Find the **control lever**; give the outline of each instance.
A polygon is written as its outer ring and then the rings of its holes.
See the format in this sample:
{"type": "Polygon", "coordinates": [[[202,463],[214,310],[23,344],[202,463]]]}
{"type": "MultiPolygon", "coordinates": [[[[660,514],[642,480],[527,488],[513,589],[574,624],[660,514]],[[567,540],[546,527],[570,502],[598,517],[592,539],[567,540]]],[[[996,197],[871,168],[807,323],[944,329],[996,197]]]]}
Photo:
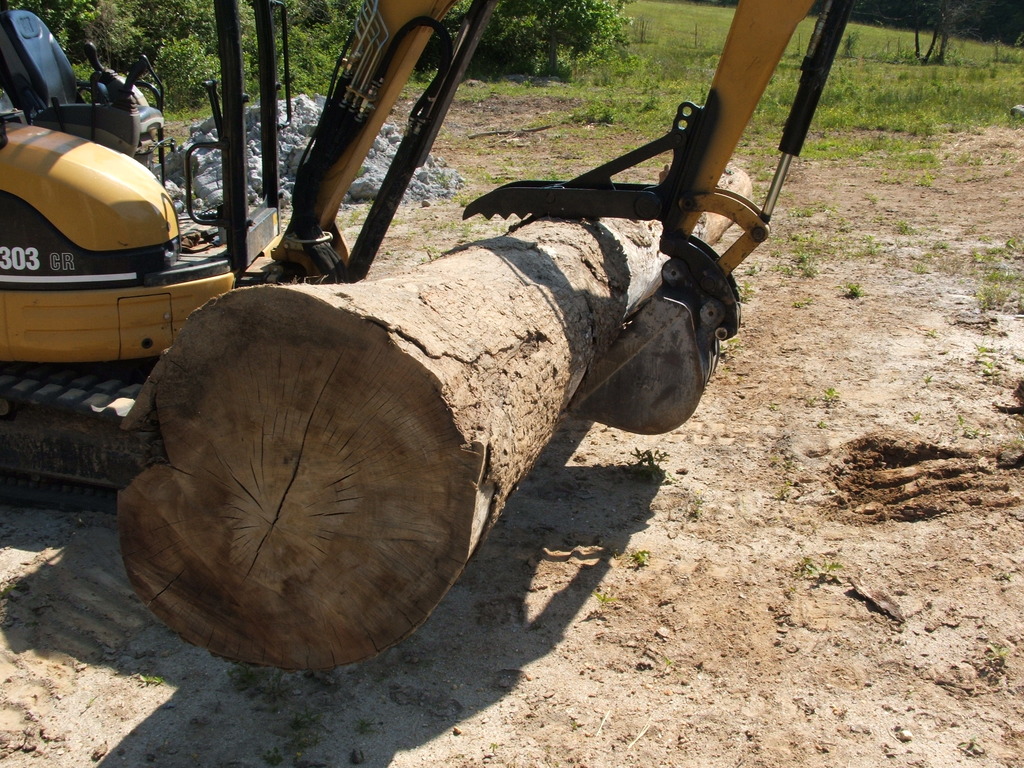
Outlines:
{"type": "Polygon", "coordinates": [[[88,40],[84,45],[85,53],[87,59],[93,68],[95,72],[103,72],[108,71],[102,64],[99,58],[97,49],[94,43],[88,40]]]}
{"type": "Polygon", "coordinates": [[[113,101],[113,107],[130,112],[137,112],[138,108],[134,93],[135,83],[145,71],[151,69],[150,62],[146,56],[142,55],[129,71],[126,77],[122,83],[113,101]]]}

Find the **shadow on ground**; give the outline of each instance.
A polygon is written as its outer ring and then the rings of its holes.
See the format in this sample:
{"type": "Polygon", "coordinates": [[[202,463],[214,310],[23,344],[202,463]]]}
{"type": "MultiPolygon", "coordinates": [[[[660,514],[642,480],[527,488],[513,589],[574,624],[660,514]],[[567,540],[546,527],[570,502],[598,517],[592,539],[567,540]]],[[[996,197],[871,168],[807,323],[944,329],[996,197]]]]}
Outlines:
{"type": "Polygon", "coordinates": [[[458,725],[498,702],[519,708],[544,695],[544,683],[525,670],[534,661],[555,650],[605,576],[614,553],[626,552],[630,537],[646,526],[657,485],[633,477],[618,466],[574,466],[567,463],[590,425],[570,422],[556,437],[509,504],[501,520],[460,579],[425,625],[405,642],[370,661],[324,673],[287,673],[233,664],[186,645],[153,619],[131,592],[117,553],[116,525],[112,516],[81,514],[42,536],[64,531],[59,541],[32,541],[33,531],[9,519],[10,541],[36,552],[68,542],[18,585],[16,598],[9,602],[2,630],[12,651],[66,659],[70,665],[96,665],[175,689],[169,699],[117,743],[115,738],[97,764],[108,767],[125,765],[257,767],[266,765],[333,766],[360,763],[369,766],[389,766],[397,755],[439,738],[457,738],[458,725]],[[553,561],[562,562],[561,577],[538,586],[537,574],[553,561]]]}

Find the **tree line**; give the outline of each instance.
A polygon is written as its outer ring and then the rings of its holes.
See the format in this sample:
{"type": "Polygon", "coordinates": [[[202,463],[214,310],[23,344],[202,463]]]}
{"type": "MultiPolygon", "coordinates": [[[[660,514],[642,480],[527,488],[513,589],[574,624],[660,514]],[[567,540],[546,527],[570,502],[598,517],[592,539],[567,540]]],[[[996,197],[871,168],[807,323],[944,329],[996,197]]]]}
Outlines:
{"type": "MultiPolygon", "coordinates": [[[[41,17],[62,44],[72,62],[84,66],[84,43],[88,40],[95,44],[105,65],[124,72],[142,54],[147,55],[160,72],[177,106],[199,105],[205,98],[203,80],[217,78],[216,33],[211,0],[162,0],[157,4],[146,0],[9,0],[11,7],[29,9],[41,17]]],[[[622,11],[628,0],[501,0],[475,58],[470,73],[480,76],[504,74],[567,74],[571,65],[582,57],[603,55],[626,43],[629,20],[622,11]]],[[[292,85],[295,92],[325,92],[338,55],[342,53],[362,0],[287,0],[292,85]]],[[[469,7],[469,0],[459,0],[444,22],[454,36],[469,7]]],[[[251,10],[247,1],[239,0],[244,24],[252,28],[251,10]]],[[[254,35],[243,30],[245,42],[251,42],[254,35]]]]}
{"type": "MultiPolygon", "coordinates": [[[[1024,46],[1024,3],[1020,0],[856,0],[852,16],[853,20],[863,23],[913,30],[918,35],[922,62],[942,62],[936,55],[939,49],[948,50],[949,39],[955,36],[990,42],[998,41],[1010,45],[1024,46]],[[932,56],[928,57],[929,48],[932,56]]],[[[738,0],[695,0],[703,4],[726,6],[735,6],[738,0]]],[[[815,14],[824,1],[818,0],[811,12],[815,14]]]]}
{"type": "MultiPolygon", "coordinates": [[[[216,33],[211,0],[36,0],[8,0],[11,7],[34,10],[47,24],[85,75],[87,71],[83,52],[86,39],[95,43],[105,64],[123,72],[142,54],[147,54],[167,83],[170,102],[179,107],[200,105],[205,99],[204,80],[217,78],[216,33]]],[[[566,74],[588,58],[601,58],[624,48],[630,22],[624,11],[630,0],[501,0],[470,70],[476,76],[511,74],[566,74]]],[[[1020,0],[859,0],[854,13],[857,21],[914,29],[917,42],[915,53],[921,63],[944,63],[952,36],[966,36],[1024,46],[1024,2],[1020,0]]],[[[294,92],[325,92],[338,55],[342,52],[362,0],[286,0],[289,17],[292,82],[294,92]]],[[[460,0],[445,21],[453,35],[469,6],[469,0],[460,0]]],[[[735,5],[737,0],[704,0],[715,5],[735,5]]],[[[239,0],[244,13],[249,3],[239,0]]]]}
{"type": "Polygon", "coordinates": [[[971,38],[992,42],[998,41],[1010,45],[1024,45],[1024,4],[1019,0],[860,0],[855,8],[854,19],[913,30],[915,34],[915,54],[924,63],[945,62],[950,40],[954,36],[971,38]]]}

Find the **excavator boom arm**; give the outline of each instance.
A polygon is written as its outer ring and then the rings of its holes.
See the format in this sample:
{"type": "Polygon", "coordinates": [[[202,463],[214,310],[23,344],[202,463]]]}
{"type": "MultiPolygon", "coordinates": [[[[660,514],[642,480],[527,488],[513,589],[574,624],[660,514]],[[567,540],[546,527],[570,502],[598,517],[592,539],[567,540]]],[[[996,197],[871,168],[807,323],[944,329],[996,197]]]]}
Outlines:
{"type": "Polygon", "coordinates": [[[431,34],[436,32],[451,47],[441,22],[456,0],[403,0],[396,2],[365,0],[358,17],[346,53],[339,59],[333,85],[316,131],[298,171],[293,201],[294,211],[284,239],[273,255],[277,260],[301,263],[307,271],[337,281],[345,281],[349,251],[335,224],[337,212],[386,118],[408,80],[431,34]]]}
{"type": "MultiPolygon", "coordinates": [[[[714,191],[799,23],[804,19],[813,4],[813,0],[744,0],[738,4],[696,133],[691,137],[690,166],[683,173],[675,197],[681,202],[714,191]]],[[[687,233],[692,232],[702,211],[689,209],[678,223],[678,228],[687,233]]],[[[667,220],[666,226],[673,230],[676,222],[667,220]]]]}

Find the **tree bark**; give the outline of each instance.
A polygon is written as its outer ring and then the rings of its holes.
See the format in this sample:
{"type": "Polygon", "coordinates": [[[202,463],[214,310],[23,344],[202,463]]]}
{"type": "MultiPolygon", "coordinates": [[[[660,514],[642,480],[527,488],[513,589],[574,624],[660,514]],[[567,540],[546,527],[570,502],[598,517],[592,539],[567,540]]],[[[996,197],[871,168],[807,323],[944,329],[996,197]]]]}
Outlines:
{"type": "Polygon", "coordinates": [[[658,281],[661,261],[655,233],[647,225],[618,221],[591,223],[539,221],[508,235],[468,247],[399,277],[341,286],[267,286],[235,290],[195,312],[155,370],[130,421],[158,421],[168,460],[144,470],[119,497],[119,523],[124,563],[135,590],[155,614],[188,641],[235,660],[287,668],[326,668],[367,658],[400,641],[424,621],[461,572],[514,489],[549,441],[586,368],[614,342],[624,318],[658,281]]]}
{"type": "Polygon", "coordinates": [[[511,492],[550,439],[565,406],[590,362],[612,343],[632,299],[646,292],[658,273],[656,240],[648,227],[631,223],[590,225],[543,221],[420,268],[409,276],[345,286],[262,287],[233,291],[194,314],[152,375],[150,390],[169,462],[146,469],[120,496],[119,521],[125,566],[138,594],[161,619],[187,640],[228,658],[286,668],[325,668],[369,657],[397,642],[423,622],[460,573],[511,492]]]}

